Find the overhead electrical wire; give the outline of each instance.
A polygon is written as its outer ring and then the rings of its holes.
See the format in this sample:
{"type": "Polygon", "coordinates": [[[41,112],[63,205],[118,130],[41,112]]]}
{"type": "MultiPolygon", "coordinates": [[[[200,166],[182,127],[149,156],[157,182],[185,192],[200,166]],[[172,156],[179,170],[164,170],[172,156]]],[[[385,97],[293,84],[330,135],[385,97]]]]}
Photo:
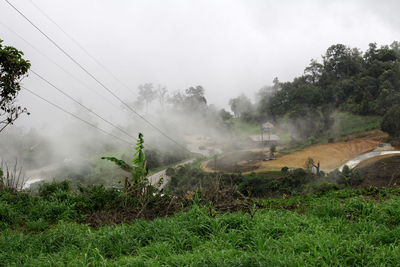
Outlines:
{"type": "Polygon", "coordinates": [[[90,126],[104,133],[105,134],[117,139],[123,142],[132,146],[136,145],[132,143],[111,133],[108,132],[92,123],[87,121],[88,120],[83,119],[69,111],[54,103],[48,100],[34,92],[23,86],[22,87],[22,88],[35,96],[41,99],[49,104],[66,113],[81,121],[90,126]]]}
{"type": "Polygon", "coordinates": [[[38,53],[45,58],[55,65],[60,69],[67,74],[86,88],[90,90],[107,102],[116,108],[120,108],[118,106],[109,99],[104,96],[100,94],[95,90],[89,86],[85,84],[82,80],[78,78],[51,58],[37,48],[33,45],[27,40],[11,28],[2,22],[0,20],[0,25],[1,25],[9,31],[13,33],[14,34],[28,45],[38,53]]]}
{"type": "Polygon", "coordinates": [[[32,0],[30,0],[31,4],[51,22],[62,32],[73,42],[89,57],[105,71],[108,73],[126,89],[130,93],[134,96],[134,95],[130,88],[124,83],[110,70],[103,64],[93,56],[74,38],[68,33],[56,22],[42,9],[32,0]]]}
{"type": "MultiPolygon", "coordinates": [[[[0,21],[0,25],[1,25],[11,32],[17,36],[27,44],[38,53],[47,59],[55,65],[73,78],[79,82],[84,86],[92,91],[114,106],[117,107],[114,103],[112,103],[109,99],[104,97],[96,91],[90,88],[82,81],[64,68],[45,54],[43,53],[20,35],[9,27],[0,21]]],[[[115,128],[122,132],[131,138],[136,139],[133,136],[121,128],[110,122],[99,115],[91,109],[85,106],[80,102],[58,88],[53,84],[33,70],[31,69],[29,70],[39,78],[48,84],[79,105],[105,122],[115,128]]],[[[148,147],[153,149],[151,146],[147,145],[148,147]]]]}
{"type": "Polygon", "coordinates": [[[53,84],[45,78],[33,70],[31,68],[30,71],[43,81],[45,82],[52,87],[71,100],[89,112],[93,114],[100,119],[113,127],[117,129],[123,133],[131,138],[136,139],[132,135],[123,129],[111,122],[101,116],[100,115],[84,105],[79,101],[74,98],[53,84]]]}
{"type": "Polygon", "coordinates": [[[74,58],[61,47],[51,38],[45,33],[37,26],[8,0],[4,0],[7,3],[23,17],[27,21],[43,35],[47,39],[66,56],[72,61],[88,75],[98,83],[102,87],[107,91],[127,108],[135,114],[152,127],[162,135],[181,148],[186,151],[191,152],[185,147],[166,134],[154,124],[141,115],[113,92],[99,80],[90,72],[84,67],[74,58]]]}

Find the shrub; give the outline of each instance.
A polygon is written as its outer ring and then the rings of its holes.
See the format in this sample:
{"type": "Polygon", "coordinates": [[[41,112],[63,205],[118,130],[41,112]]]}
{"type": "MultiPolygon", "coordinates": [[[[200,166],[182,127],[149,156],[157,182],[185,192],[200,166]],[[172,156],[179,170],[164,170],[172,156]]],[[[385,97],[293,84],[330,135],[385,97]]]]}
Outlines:
{"type": "Polygon", "coordinates": [[[344,184],[353,186],[361,184],[363,182],[364,178],[361,173],[358,169],[351,169],[346,165],[345,165],[342,170],[343,171],[335,170],[333,171],[328,174],[328,180],[332,182],[335,182],[339,184],[344,184]]]}
{"type": "Polygon", "coordinates": [[[303,191],[305,185],[313,180],[314,175],[304,170],[304,169],[299,168],[287,173],[283,172],[281,177],[272,178],[268,178],[262,173],[258,174],[252,173],[248,175],[242,177],[242,181],[238,182],[239,184],[239,189],[243,194],[255,197],[263,197],[285,193],[286,194],[294,194],[299,193],[303,191]]]}
{"type": "Polygon", "coordinates": [[[318,139],[314,136],[310,136],[307,141],[307,143],[311,144],[312,145],[317,143],[318,141],[318,139]]]}
{"type": "Polygon", "coordinates": [[[14,191],[22,190],[23,187],[25,182],[25,178],[22,171],[22,167],[18,166],[18,161],[16,160],[14,165],[13,167],[9,167],[7,163],[3,161],[1,161],[0,166],[0,191],[7,190],[14,191]]]}
{"type": "Polygon", "coordinates": [[[69,181],[65,180],[61,182],[60,182],[44,183],[40,185],[39,186],[39,195],[42,197],[46,199],[50,198],[51,195],[58,191],[67,192],[68,192],[71,190],[71,186],[69,181]]]}
{"type": "Polygon", "coordinates": [[[120,198],[120,193],[118,189],[112,188],[107,189],[102,185],[98,185],[87,187],[80,185],[78,187],[80,193],[77,197],[76,206],[80,209],[85,212],[92,212],[97,210],[106,209],[114,206],[118,204],[119,196],[120,198]]]}
{"type": "Polygon", "coordinates": [[[167,167],[166,174],[166,175],[170,177],[174,175],[175,173],[175,169],[170,167],[168,169],[167,167]]]}
{"type": "Polygon", "coordinates": [[[274,154],[276,151],[276,145],[274,144],[273,143],[270,147],[270,158],[274,158],[274,154]]]}
{"type": "Polygon", "coordinates": [[[337,183],[327,182],[322,182],[324,183],[317,184],[313,189],[314,192],[325,193],[331,191],[340,189],[340,187],[337,183]]]}
{"type": "Polygon", "coordinates": [[[390,134],[391,136],[398,137],[400,136],[400,119],[399,121],[400,115],[400,105],[395,105],[386,112],[381,123],[381,127],[382,131],[384,131],[390,134]]]}
{"type": "Polygon", "coordinates": [[[39,219],[35,221],[27,221],[25,226],[27,231],[35,232],[39,232],[43,231],[48,227],[48,223],[42,218],[39,219]]]}
{"type": "Polygon", "coordinates": [[[18,222],[18,219],[19,215],[16,208],[12,205],[6,203],[2,203],[0,206],[0,223],[7,225],[12,225],[18,222]]]}

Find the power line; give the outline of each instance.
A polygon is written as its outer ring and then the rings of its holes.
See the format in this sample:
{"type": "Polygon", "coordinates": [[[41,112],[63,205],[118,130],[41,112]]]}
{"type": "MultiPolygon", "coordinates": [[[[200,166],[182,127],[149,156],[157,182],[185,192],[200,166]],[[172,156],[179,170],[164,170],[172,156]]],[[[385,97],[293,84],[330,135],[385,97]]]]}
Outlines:
{"type": "Polygon", "coordinates": [[[54,88],[65,96],[70,99],[89,112],[93,114],[100,119],[108,124],[122,132],[128,136],[134,139],[136,138],[134,137],[123,129],[114,124],[101,116],[100,115],[84,105],[80,102],[62,90],[60,89],[45,78],[36,72],[31,69],[30,71],[38,77],[49,85],[54,88]]]}
{"type": "Polygon", "coordinates": [[[136,145],[132,143],[121,138],[106,131],[101,128],[98,127],[94,124],[85,120],[74,114],[70,112],[58,105],[52,102],[37,94],[25,87],[22,87],[23,89],[27,91],[46,102],[51,105],[64,112],[83,122],[92,127],[104,133],[105,134],[117,139],[132,146],[136,145]]]}
{"type": "Polygon", "coordinates": [[[88,86],[81,80],[74,75],[59,64],[48,56],[40,51],[39,49],[32,45],[32,44],[19,34],[2,22],[0,20],[0,25],[1,25],[14,34],[22,40],[38,53],[42,56],[44,57],[74,79],[80,83],[86,88],[90,90],[103,99],[113,106],[119,109],[119,107],[108,99],[89,86],[88,86]]]}
{"type": "Polygon", "coordinates": [[[155,125],[142,116],[119,97],[107,87],[91,73],[84,67],[75,59],[70,55],[62,48],[51,38],[45,33],[28,18],[18,9],[7,0],[4,0],[26,20],[34,27],[44,36],[55,46],[65,55],[79,67],[88,75],[93,79],[102,87],[106,90],[114,97],[118,100],[126,107],[132,112],[135,114],[165,137],[177,145],[184,150],[189,152],[192,153],[188,149],[170,137],[155,125]]]}
{"type": "Polygon", "coordinates": [[[31,4],[50,21],[62,32],[73,42],[89,57],[104,70],[107,72],[117,81],[128,91],[133,95],[134,95],[129,87],[124,83],[111,71],[98,60],[93,56],[74,38],[68,33],[57,23],[42,9],[37,5],[34,1],[30,0],[31,4]]]}

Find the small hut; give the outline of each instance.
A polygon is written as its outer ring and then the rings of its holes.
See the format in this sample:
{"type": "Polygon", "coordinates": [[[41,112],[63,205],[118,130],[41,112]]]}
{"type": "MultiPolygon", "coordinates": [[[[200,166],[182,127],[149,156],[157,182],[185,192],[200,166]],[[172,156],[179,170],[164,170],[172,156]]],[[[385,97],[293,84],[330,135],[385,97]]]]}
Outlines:
{"type": "Polygon", "coordinates": [[[273,144],[277,145],[278,142],[280,138],[277,135],[271,134],[271,132],[273,128],[273,124],[269,122],[266,122],[260,125],[260,135],[254,135],[250,136],[250,139],[258,145],[260,145],[264,148],[266,146],[270,146],[273,144]]]}
{"type": "Polygon", "coordinates": [[[261,135],[264,140],[264,133],[265,131],[268,135],[268,139],[270,139],[271,135],[271,131],[274,126],[270,122],[266,122],[261,125],[261,135]]]}
{"type": "Polygon", "coordinates": [[[261,126],[264,131],[266,131],[271,130],[274,126],[273,127],[272,123],[268,122],[266,122],[261,125],[263,126],[261,126]]]}

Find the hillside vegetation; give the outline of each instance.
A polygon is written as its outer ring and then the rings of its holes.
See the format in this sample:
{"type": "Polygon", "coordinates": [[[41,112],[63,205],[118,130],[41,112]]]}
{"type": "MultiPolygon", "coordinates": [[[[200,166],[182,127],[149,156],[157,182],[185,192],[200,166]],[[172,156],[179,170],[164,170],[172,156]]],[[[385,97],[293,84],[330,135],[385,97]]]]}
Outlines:
{"type": "MultiPolygon", "coordinates": [[[[396,41],[389,46],[370,45],[366,52],[339,44],[329,47],[322,58],[322,64],[313,59],[302,75],[289,82],[274,81],[273,86],[266,86],[259,91],[254,104],[244,94],[229,101],[233,114],[208,104],[203,86],[190,87],[167,98],[167,90],[160,86],[156,91],[151,83],[142,85],[135,103],[147,109],[158,93],[163,111],[160,119],[171,131],[171,137],[156,129],[175,143],[166,146],[153,137],[156,148],[145,149],[143,133],[139,134],[132,158],[130,149],[114,146],[112,138],[91,139],[91,134],[82,139],[77,127],[68,127],[67,135],[78,141],[69,143],[71,151],[82,149],[80,157],[73,159],[52,153],[51,142],[34,132],[18,135],[10,132],[0,141],[0,147],[16,152],[1,155],[21,157],[22,162],[39,173],[47,166],[56,166],[52,176],[57,182],[39,184],[36,189],[22,190],[21,169],[1,163],[0,176],[0,266],[329,266],[398,266],[400,261],[400,189],[396,184],[400,157],[384,158],[355,170],[345,165],[341,171],[335,169],[353,157],[374,148],[388,136],[378,130],[379,126],[393,138],[400,137],[400,44],[396,41]],[[274,124],[272,133],[281,137],[276,159],[274,146],[267,152],[249,139],[249,135],[259,134],[261,124],[268,120],[274,124]],[[189,143],[181,143],[185,136],[198,140],[193,145],[196,151],[207,151],[215,157],[205,166],[216,171],[207,173],[201,170],[202,159],[194,159],[192,164],[174,167],[176,163],[196,156],[183,150],[189,143]],[[162,191],[147,180],[149,172],[169,167],[165,172],[171,180],[162,191]],[[223,152],[218,158],[216,150],[223,152]]],[[[134,129],[143,125],[131,120],[134,129]]],[[[20,114],[26,112],[15,107],[20,114]]],[[[14,96],[20,88],[18,83],[14,96]]]]}
{"type": "MultiPolygon", "coordinates": [[[[398,114],[395,108],[400,102],[400,46],[398,42],[393,42],[392,44],[379,47],[374,43],[370,44],[367,51],[363,52],[356,48],[351,48],[341,44],[331,45],[322,57],[322,63],[314,59],[304,70],[304,74],[288,82],[280,82],[276,77],[272,86],[265,86],[259,90],[254,104],[244,95],[235,98],[230,100],[230,105],[236,119],[248,122],[262,122],[269,120],[286,127],[286,131],[291,132],[292,141],[304,142],[311,138],[319,138],[336,129],[339,124],[353,123],[358,124],[363,121],[362,125],[347,131],[340,131],[332,134],[346,135],[359,131],[373,129],[380,123],[380,118],[390,111],[390,114],[398,114]],[[335,120],[334,114],[338,111],[349,113],[348,119],[339,114],[335,120]]],[[[391,135],[397,135],[399,127],[392,115],[386,117],[384,127],[391,135]]]]}
{"type": "MultiPolygon", "coordinates": [[[[152,221],[138,220],[127,224],[93,227],[78,223],[71,210],[78,202],[63,194],[55,192],[39,198],[23,194],[0,193],[0,213],[3,223],[0,232],[0,263],[6,266],[41,266],[45,265],[94,266],[102,265],[113,266],[129,265],[138,266],[288,266],[320,265],[339,266],[347,265],[378,266],[396,266],[400,260],[400,249],[398,245],[400,238],[400,189],[380,190],[373,188],[367,190],[342,190],[320,195],[310,195],[285,199],[262,200],[249,212],[217,213],[211,209],[201,205],[201,199],[193,200],[191,207],[187,212],[179,212],[171,217],[156,219],[152,221]],[[48,201],[44,209],[32,207],[31,214],[17,225],[12,222],[4,225],[4,217],[13,220],[18,213],[20,217],[24,212],[24,203],[48,201]]],[[[94,198],[86,200],[92,203],[94,198]]],[[[100,194],[97,198],[107,196],[100,194]]]]}

